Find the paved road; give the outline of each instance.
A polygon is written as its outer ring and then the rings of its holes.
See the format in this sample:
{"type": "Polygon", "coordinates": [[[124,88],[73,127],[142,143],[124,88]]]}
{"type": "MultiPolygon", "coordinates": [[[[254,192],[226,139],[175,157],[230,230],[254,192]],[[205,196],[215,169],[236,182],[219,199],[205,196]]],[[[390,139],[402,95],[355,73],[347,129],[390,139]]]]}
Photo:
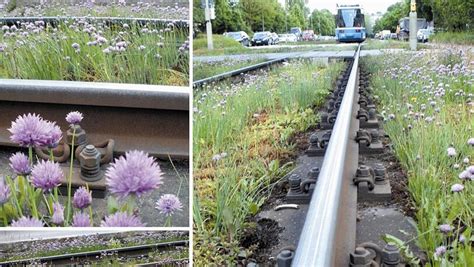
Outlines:
{"type": "MultiPolygon", "coordinates": [[[[318,58],[341,57],[353,57],[355,51],[347,50],[341,51],[317,51],[297,52],[275,53],[249,54],[230,55],[212,56],[196,56],[193,58],[195,61],[210,62],[215,62],[229,60],[249,60],[262,58],[270,60],[279,58],[284,57],[288,57],[292,58],[296,57],[305,58],[318,58]]],[[[374,55],[379,55],[385,52],[394,52],[407,51],[403,49],[388,49],[386,50],[365,50],[361,51],[361,56],[374,55]]]]}
{"type": "Polygon", "coordinates": [[[110,233],[123,232],[127,230],[107,230],[91,229],[87,230],[75,229],[68,229],[64,228],[61,230],[50,229],[42,230],[23,230],[6,231],[4,230],[0,231],[0,244],[12,243],[16,242],[38,240],[51,239],[63,237],[77,236],[88,235],[99,233],[110,233]]]}

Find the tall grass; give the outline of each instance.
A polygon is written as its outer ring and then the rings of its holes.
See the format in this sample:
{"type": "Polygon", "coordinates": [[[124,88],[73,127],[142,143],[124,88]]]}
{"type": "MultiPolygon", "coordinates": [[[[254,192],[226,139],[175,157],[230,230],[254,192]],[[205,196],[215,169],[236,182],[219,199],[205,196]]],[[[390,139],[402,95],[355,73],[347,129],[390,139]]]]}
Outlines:
{"type": "Polygon", "coordinates": [[[466,32],[439,32],[435,34],[430,37],[430,41],[437,43],[457,44],[460,45],[474,45],[474,31],[466,32]]]}
{"type": "Polygon", "coordinates": [[[470,179],[459,179],[460,173],[474,163],[474,147],[468,144],[468,140],[473,137],[473,112],[472,95],[474,91],[472,85],[473,74],[469,68],[469,57],[459,59],[458,64],[448,66],[441,64],[446,52],[440,54],[432,52],[408,58],[402,55],[370,58],[364,61],[372,73],[372,86],[382,106],[383,114],[387,119],[391,113],[396,119],[386,121],[383,129],[388,133],[394,146],[395,153],[408,175],[408,187],[413,205],[416,209],[418,235],[417,244],[426,253],[429,266],[474,266],[474,255],[472,249],[474,188],[470,179]],[[443,224],[449,224],[454,229],[447,234],[442,234],[438,227],[443,224]],[[435,255],[436,248],[441,246],[447,247],[447,254],[435,255]],[[465,187],[461,192],[453,192],[451,187],[455,184],[461,184],[465,187]],[[449,147],[455,148],[457,154],[451,157],[446,153],[449,147]],[[465,239],[464,243],[460,241],[461,234],[465,239]]]}
{"type": "Polygon", "coordinates": [[[254,65],[263,62],[267,60],[263,58],[253,59],[232,60],[221,62],[223,61],[209,62],[203,62],[197,61],[193,62],[193,77],[195,81],[234,70],[248,66],[254,65]]]}
{"type": "Polygon", "coordinates": [[[273,184],[284,176],[292,166],[290,160],[294,154],[290,140],[295,133],[303,131],[316,124],[316,117],[311,107],[321,105],[342,67],[341,63],[324,68],[313,62],[296,61],[285,67],[281,67],[248,79],[246,83],[237,85],[220,84],[195,92],[195,106],[193,143],[195,191],[194,212],[194,219],[196,230],[195,261],[197,265],[211,262],[215,264],[235,264],[235,258],[239,251],[239,241],[243,229],[252,227],[246,218],[256,214],[269,195],[273,184]]]}
{"type": "Polygon", "coordinates": [[[107,39],[107,43],[100,45],[87,45],[96,39],[91,34],[83,31],[87,27],[81,25],[77,22],[59,24],[56,28],[48,27],[41,31],[37,32],[23,28],[16,32],[12,31],[16,36],[6,36],[0,37],[0,43],[6,45],[6,50],[0,53],[0,75],[5,78],[85,81],[131,83],[171,85],[184,85],[188,84],[189,55],[187,50],[180,51],[179,47],[187,40],[187,31],[179,29],[165,30],[161,28],[147,27],[148,32],[142,32],[144,27],[134,24],[128,29],[117,27],[108,27],[101,24],[94,25],[97,31],[102,31],[101,35],[107,39]],[[127,42],[126,51],[105,53],[104,50],[120,41],[127,42]],[[74,42],[80,45],[80,52],[73,48],[74,42]]]}

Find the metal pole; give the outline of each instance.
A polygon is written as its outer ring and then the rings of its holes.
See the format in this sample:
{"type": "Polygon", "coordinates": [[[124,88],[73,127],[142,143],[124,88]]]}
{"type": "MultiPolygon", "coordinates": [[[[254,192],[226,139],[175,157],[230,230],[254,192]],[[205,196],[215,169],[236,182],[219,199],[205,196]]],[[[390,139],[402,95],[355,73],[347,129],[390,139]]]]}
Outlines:
{"type": "Polygon", "coordinates": [[[415,0],[411,0],[411,5],[409,17],[409,40],[410,48],[412,51],[416,51],[417,47],[417,19],[416,6],[416,2],[415,0]]]}
{"type": "Polygon", "coordinates": [[[208,50],[213,50],[213,45],[212,30],[211,15],[211,11],[209,5],[209,0],[206,0],[205,3],[206,3],[205,14],[206,20],[206,24],[207,40],[208,50]]]}
{"type": "Polygon", "coordinates": [[[323,267],[335,266],[336,258],[336,238],[338,234],[338,216],[343,197],[342,187],[351,181],[345,175],[345,169],[349,163],[346,160],[349,153],[349,146],[351,142],[355,143],[351,130],[351,122],[355,116],[353,108],[357,91],[357,84],[356,86],[360,48],[360,44],[354,56],[353,66],[351,72],[330,140],[327,148],[316,186],[311,199],[305,221],[292,264],[294,267],[305,266],[325,266],[323,267]]]}

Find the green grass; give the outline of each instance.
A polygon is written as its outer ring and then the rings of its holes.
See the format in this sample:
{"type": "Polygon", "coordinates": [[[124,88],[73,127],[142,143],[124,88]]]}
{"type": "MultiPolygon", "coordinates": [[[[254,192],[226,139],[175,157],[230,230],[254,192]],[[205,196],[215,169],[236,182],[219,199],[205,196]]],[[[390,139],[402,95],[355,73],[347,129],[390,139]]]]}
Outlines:
{"type": "MultiPolygon", "coordinates": [[[[195,226],[194,259],[196,266],[205,265],[210,263],[220,265],[236,265],[236,256],[240,250],[239,241],[243,230],[256,226],[248,221],[248,217],[256,214],[269,195],[274,183],[281,179],[293,166],[291,162],[295,150],[291,140],[295,133],[304,131],[316,124],[317,119],[312,108],[322,104],[343,65],[341,62],[325,68],[312,61],[291,61],[288,66],[275,68],[266,74],[262,73],[250,82],[233,86],[223,83],[195,92],[194,103],[195,109],[193,134],[195,195],[193,211],[195,226]]],[[[250,254],[252,249],[248,248],[250,254]]]]}
{"type": "Polygon", "coordinates": [[[474,32],[440,32],[431,36],[430,39],[433,43],[449,44],[468,45],[474,45],[474,32]]]}
{"type": "MultiPolygon", "coordinates": [[[[382,115],[387,119],[391,113],[396,119],[385,121],[384,130],[391,138],[395,154],[408,175],[408,187],[413,205],[416,209],[416,217],[418,233],[417,244],[426,253],[428,261],[427,266],[474,266],[474,256],[472,248],[473,232],[473,197],[474,189],[472,181],[459,179],[459,174],[474,162],[474,148],[468,145],[468,139],[473,137],[473,106],[467,103],[467,95],[474,93],[473,87],[468,83],[473,80],[471,75],[461,73],[455,76],[434,70],[450,56],[448,50],[440,53],[427,53],[423,56],[412,57],[408,58],[402,55],[389,55],[381,57],[369,57],[363,61],[372,73],[371,85],[380,103],[378,109],[383,110],[382,115]],[[440,246],[448,246],[448,251],[444,256],[434,257],[435,249],[440,246]],[[455,229],[448,234],[442,234],[439,230],[440,224],[448,224],[455,229]],[[455,184],[463,184],[464,190],[458,193],[451,192],[451,187],[455,184]],[[451,146],[456,149],[457,155],[453,157],[448,157],[447,150],[451,146]],[[465,245],[458,242],[461,233],[466,238],[465,245]],[[436,92],[440,93],[444,88],[445,96],[437,96],[436,92]]],[[[473,57],[471,53],[464,59],[460,58],[458,51],[452,51],[459,58],[455,60],[468,66],[473,57]]]]}
{"type": "Polygon", "coordinates": [[[266,59],[262,58],[257,59],[239,60],[232,60],[221,62],[220,61],[214,62],[203,62],[197,61],[193,63],[193,77],[195,81],[209,77],[219,74],[225,73],[225,72],[253,65],[266,61],[266,59]]]}
{"type": "Polygon", "coordinates": [[[98,31],[103,31],[102,36],[107,39],[107,44],[90,46],[87,43],[95,40],[91,35],[83,31],[83,27],[78,25],[77,30],[73,29],[67,24],[61,24],[55,29],[48,27],[43,31],[36,33],[29,31],[29,35],[25,37],[17,35],[13,37],[0,37],[0,44],[7,45],[5,51],[0,53],[0,74],[2,78],[83,81],[174,85],[187,85],[189,80],[189,53],[185,49],[182,53],[177,48],[187,40],[187,30],[176,29],[159,33],[163,28],[148,27],[150,31],[156,30],[157,32],[142,33],[142,27],[133,24],[129,30],[120,28],[102,28],[98,25],[94,25],[98,31]],[[126,51],[106,53],[102,51],[110,46],[114,46],[119,41],[125,41],[127,45],[126,51]],[[80,52],[76,52],[72,46],[74,42],[80,45],[80,52]],[[139,46],[146,47],[140,51],[139,46]]]}

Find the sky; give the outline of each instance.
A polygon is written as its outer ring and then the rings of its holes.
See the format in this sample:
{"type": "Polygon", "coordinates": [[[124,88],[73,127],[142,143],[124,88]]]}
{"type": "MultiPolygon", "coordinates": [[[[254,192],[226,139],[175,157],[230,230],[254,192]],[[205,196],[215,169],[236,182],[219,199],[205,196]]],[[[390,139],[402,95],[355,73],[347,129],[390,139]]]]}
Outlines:
{"type": "MultiPolygon", "coordinates": [[[[318,9],[329,9],[334,15],[336,12],[336,4],[360,4],[364,8],[365,12],[371,14],[379,11],[384,13],[390,5],[400,1],[401,0],[307,0],[308,4],[307,4],[311,10],[318,9]]],[[[280,4],[284,5],[285,0],[279,0],[280,4]]]]}

